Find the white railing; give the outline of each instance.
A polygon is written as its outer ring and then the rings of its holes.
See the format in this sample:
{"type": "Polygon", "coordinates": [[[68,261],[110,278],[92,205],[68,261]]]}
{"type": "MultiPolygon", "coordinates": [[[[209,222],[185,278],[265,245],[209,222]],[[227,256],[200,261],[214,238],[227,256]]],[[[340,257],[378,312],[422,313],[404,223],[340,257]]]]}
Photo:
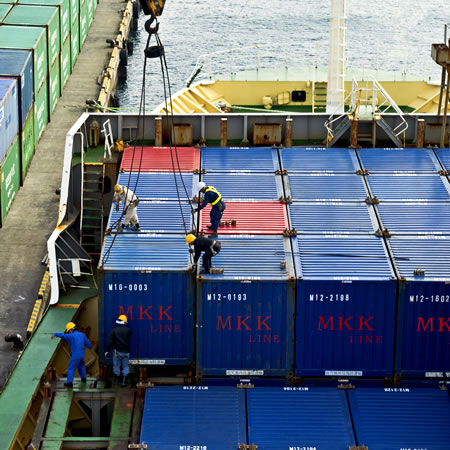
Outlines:
{"type": "Polygon", "coordinates": [[[388,113],[388,109],[393,109],[398,115],[400,122],[396,127],[392,129],[393,134],[397,137],[409,128],[402,111],[378,81],[374,80],[366,83],[366,87],[359,86],[357,82],[353,77],[352,84],[352,90],[347,96],[344,101],[344,105],[349,104],[349,111],[342,113],[333,118],[334,114],[338,114],[338,110],[334,111],[327,120],[324,125],[328,133],[328,139],[332,140],[336,131],[332,129],[332,125],[339,121],[350,113],[357,115],[358,109],[362,106],[371,106],[372,113],[381,115],[388,113]]]}

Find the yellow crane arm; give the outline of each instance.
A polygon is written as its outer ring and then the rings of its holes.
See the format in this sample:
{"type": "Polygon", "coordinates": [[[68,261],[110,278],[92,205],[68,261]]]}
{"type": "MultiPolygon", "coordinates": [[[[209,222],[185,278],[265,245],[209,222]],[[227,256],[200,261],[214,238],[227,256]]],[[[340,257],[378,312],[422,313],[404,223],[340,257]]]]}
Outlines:
{"type": "Polygon", "coordinates": [[[164,7],[165,3],[166,0],[140,0],[140,4],[142,9],[146,15],[159,16],[161,15],[164,7]]]}

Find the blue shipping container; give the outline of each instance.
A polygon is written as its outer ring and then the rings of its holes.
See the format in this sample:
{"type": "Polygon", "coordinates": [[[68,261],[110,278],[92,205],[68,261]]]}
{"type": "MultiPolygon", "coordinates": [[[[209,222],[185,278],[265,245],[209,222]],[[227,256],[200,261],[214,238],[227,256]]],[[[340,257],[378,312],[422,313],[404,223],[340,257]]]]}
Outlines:
{"type": "Polygon", "coordinates": [[[289,229],[295,229],[297,233],[312,233],[316,234],[323,233],[369,234],[373,234],[379,230],[378,222],[376,216],[373,206],[362,203],[338,202],[319,202],[315,203],[297,202],[287,205],[289,221],[289,229]]]}
{"type": "Polygon", "coordinates": [[[246,429],[245,402],[245,390],[232,387],[193,386],[172,386],[170,387],[157,387],[146,390],[141,429],[140,443],[147,445],[147,450],[197,450],[235,450],[247,442],[246,429]]]}
{"type": "Polygon", "coordinates": [[[198,194],[197,187],[199,179],[199,175],[194,175],[191,173],[175,173],[175,178],[173,173],[123,172],[119,174],[118,183],[125,186],[129,186],[132,191],[142,200],[149,199],[172,200],[178,200],[178,196],[183,200],[189,199],[198,194]]]}
{"type": "Polygon", "coordinates": [[[395,277],[384,242],[381,238],[366,236],[331,236],[304,236],[292,238],[296,273],[298,278],[296,316],[296,341],[295,374],[299,376],[393,376],[394,337],[396,302],[396,286],[395,277]]]}
{"type": "Polygon", "coordinates": [[[449,424],[450,412],[450,405],[448,393],[439,389],[411,388],[359,388],[347,391],[355,429],[356,438],[359,445],[364,445],[371,449],[382,450],[405,449],[449,450],[450,440],[450,428],[449,424]]]}
{"type": "Polygon", "coordinates": [[[100,266],[103,271],[103,291],[100,304],[100,330],[102,353],[105,347],[108,334],[113,327],[118,316],[124,313],[128,318],[128,325],[133,331],[131,342],[131,364],[176,364],[187,365],[193,362],[194,340],[194,316],[193,312],[194,294],[194,283],[192,275],[189,271],[189,253],[183,235],[170,237],[157,235],[123,233],[115,237],[109,236],[105,239],[100,266]]]}
{"type": "Polygon", "coordinates": [[[282,170],[286,170],[290,173],[308,173],[312,172],[333,173],[355,173],[360,167],[354,150],[346,148],[336,148],[314,147],[298,148],[294,147],[292,148],[285,148],[280,150],[280,158],[282,170]]]}
{"type": "Polygon", "coordinates": [[[18,100],[20,105],[19,116],[19,122],[22,129],[33,104],[34,98],[33,58],[33,55],[31,51],[21,50],[0,49],[0,77],[17,78],[18,94],[18,100]]]}
{"type": "Polygon", "coordinates": [[[379,148],[367,149],[357,150],[363,169],[367,170],[371,173],[437,173],[439,170],[438,162],[432,150],[412,148],[379,148]]]}
{"type": "Polygon", "coordinates": [[[345,393],[334,388],[296,387],[267,387],[261,388],[247,389],[247,400],[249,443],[255,445],[258,449],[274,450],[311,449],[348,450],[350,446],[355,445],[350,414],[345,393]]]}
{"type": "Polygon", "coordinates": [[[375,174],[366,178],[372,197],[377,197],[380,202],[391,202],[395,201],[400,202],[413,201],[418,202],[422,201],[445,202],[450,202],[450,186],[446,177],[435,174],[391,174],[389,175],[375,174]]]}
{"type": "Polygon", "coordinates": [[[442,148],[444,149],[436,149],[435,152],[441,165],[443,169],[450,172],[450,152],[448,149],[442,148]]]}
{"type": "Polygon", "coordinates": [[[293,361],[293,332],[295,284],[294,270],[289,239],[278,236],[225,236],[220,238],[222,249],[218,255],[213,258],[213,264],[224,269],[224,274],[201,275],[197,280],[197,367],[199,375],[258,376],[287,376],[292,373],[293,361]]]}
{"type": "MultiPolygon", "coordinates": [[[[192,215],[190,203],[184,202],[181,205],[181,210],[178,202],[170,201],[162,201],[158,200],[148,201],[144,200],[139,202],[137,212],[139,223],[141,228],[139,232],[158,233],[188,234],[193,228],[193,219],[198,214],[192,215]]],[[[120,205],[119,212],[115,211],[115,203],[113,203],[110,217],[108,225],[109,230],[112,226],[117,227],[119,221],[123,222],[122,212],[123,208],[123,204],[120,205]]],[[[123,232],[131,232],[130,228],[126,228],[123,232]]]]}
{"type": "Polygon", "coordinates": [[[417,235],[434,234],[438,235],[442,234],[446,235],[450,235],[450,205],[447,203],[387,203],[376,205],[382,224],[382,228],[389,231],[392,235],[417,235]]]}
{"type": "Polygon", "coordinates": [[[394,262],[402,281],[399,285],[399,301],[396,364],[396,373],[406,377],[442,377],[447,373],[446,377],[450,377],[450,236],[422,236],[418,238],[398,237],[389,239],[388,244],[392,253],[394,262]]]}
{"type": "Polygon", "coordinates": [[[293,201],[339,201],[358,202],[365,201],[368,196],[363,177],[358,175],[350,174],[318,173],[313,173],[309,174],[292,174],[283,177],[286,190],[286,196],[292,198],[293,201]]]}
{"type": "Polygon", "coordinates": [[[14,78],[8,79],[0,79],[0,162],[2,161],[13,141],[17,136],[19,132],[18,94],[17,89],[17,82],[14,78]]]}
{"type": "Polygon", "coordinates": [[[207,148],[203,148],[201,154],[201,169],[207,172],[276,172],[279,168],[278,153],[276,149],[260,147],[255,148],[243,147],[238,147],[218,148],[211,147],[207,148]]]}
{"type": "Polygon", "coordinates": [[[284,198],[283,184],[280,175],[275,175],[270,173],[260,174],[252,173],[248,174],[236,173],[235,172],[229,173],[210,172],[202,176],[202,179],[207,185],[211,185],[217,188],[225,201],[250,201],[254,200],[263,201],[277,201],[284,198]]]}

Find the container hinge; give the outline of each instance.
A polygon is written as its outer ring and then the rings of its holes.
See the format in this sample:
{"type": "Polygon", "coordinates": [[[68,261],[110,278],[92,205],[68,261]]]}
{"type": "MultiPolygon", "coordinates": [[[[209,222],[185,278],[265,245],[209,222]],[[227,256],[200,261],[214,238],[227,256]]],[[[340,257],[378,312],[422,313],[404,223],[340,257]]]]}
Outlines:
{"type": "Polygon", "coordinates": [[[254,384],[248,383],[239,383],[237,386],[238,389],[252,389],[254,388],[254,384]]]}
{"type": "Polygon", "coordinates": [[[450,171],[448,170],[440,170],[439,173],[440,175],[444,175],[446,176],[450,175],[450,171]]]}
{"type": "Polygon", "coordinates": [[[248,444],[240,444],[238,448],[240,450],[257,450],[258,448],[258,446],[254,444],[246,445],[248,444]]]}
{"type": "Polygon", "coordinates": [[[368,196],[365,200],[366,204],[368,204],[375,205],[380,203],[379,199],[375,196],[376,197],[372,197],[368,196]]]}
{"type": "Polygon", "coordinates": [[[286,261],[282,260],[284,261],[280,261],[280,269],[286,269],[286,261]]]}
{"type": "Polygon", "coordinates": [[[362,445],[360,446],[350,446],[349,445],[348,450],[368,450],[368,446],[362,445]]]}
{"type": "Polygon", "coordinates": [[[425,270],[421,268],[416,268],[418,269],[415,269],[413,273],[414,273],[415,276],[425,276],[425,270]]]}
{"type": "Polygon", "coordinates": [[[287,203],[292,203],[293,201],[292,197],[290,196],[286,197],[284,196],[280,196],[279,201],[282,203],[289,204],[287,203]]]}
{"type": "Polygon", "coordinates": [[[193,172],[195,174],[206,174],[206,170],[204,169],[194,169],[193,172]]]}
{"type": "Polygon", "coordinates": [[[370,171],[366,169],[360,170],[362,169],[356,171],[357,176],[358,175],[369,175],[370,173],[370,171]]]}
{"type": "Polygon", "coordinates": [[[286,169],[282,170],[275,170],[274,174],[275,173],[277,175],[286,175],[288,174],[288,170],[286,169]]]}
{"type": "Polygon", "coordinates": [[[389,230],[387,229],[382,230],[378,229],[375,234],[379,237],[383,237],[390,238],[392,236],[389,230]]]}
{"type": "Polygon", "coordinates": [[[342,383],[337,386],[337,389],[342,390],[351,390],[355,389],[355,386],[350,383],[342,383]]]}

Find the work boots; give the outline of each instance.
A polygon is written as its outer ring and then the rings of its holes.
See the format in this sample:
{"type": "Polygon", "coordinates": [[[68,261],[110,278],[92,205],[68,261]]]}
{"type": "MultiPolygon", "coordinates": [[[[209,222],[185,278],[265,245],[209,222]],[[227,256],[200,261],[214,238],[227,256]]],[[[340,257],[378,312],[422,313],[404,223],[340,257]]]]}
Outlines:
{"type": "Polygon", "coordinates": [[[127,376],[123,375],[122,378],[121,385],[122,387],[126,387],[128,385],[127,380],[127,376]]]}

